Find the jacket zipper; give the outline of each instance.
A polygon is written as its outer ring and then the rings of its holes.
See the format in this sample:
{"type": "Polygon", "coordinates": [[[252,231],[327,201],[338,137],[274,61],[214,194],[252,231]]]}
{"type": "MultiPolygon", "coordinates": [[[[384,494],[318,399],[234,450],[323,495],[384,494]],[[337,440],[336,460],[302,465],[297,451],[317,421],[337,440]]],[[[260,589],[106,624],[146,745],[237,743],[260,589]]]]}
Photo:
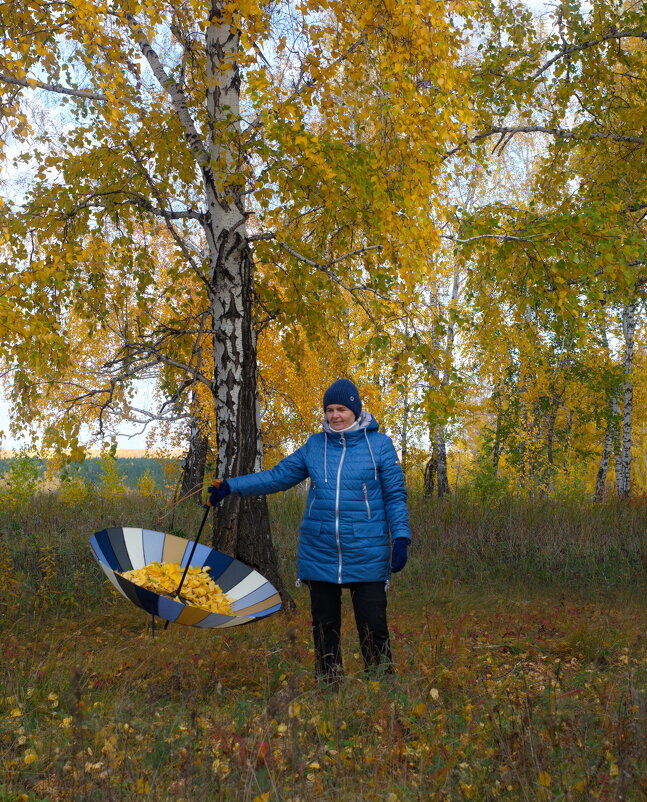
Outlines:
{"type": "Polygon", "coordinates": [[[368,492],[366,483],[363,483],[362,485],[367,514],[368,519],[371,520],[371,511],[368,496],[368,492]]]}
{"type": "Polygon", "coordinates": [[[311,517],[312,509],[316,499],[316,486],[313,482],[312,485],[313,497],[310,504],[308,512],[308,516],[311,517]]]}
{"type": "Polygon", "coordinates": [[[339,515],[340,511],[340,494],[341,472],[346,452],[346,447],[345,438],[342,432],[341,436],[342,452],[337,472],[336,493],[336,504],[335,508],[336,524],[336,539],[338,554],[338,583],[341,584],[342,578],[342,558],[339,527],[340,525],[339,515]]]}

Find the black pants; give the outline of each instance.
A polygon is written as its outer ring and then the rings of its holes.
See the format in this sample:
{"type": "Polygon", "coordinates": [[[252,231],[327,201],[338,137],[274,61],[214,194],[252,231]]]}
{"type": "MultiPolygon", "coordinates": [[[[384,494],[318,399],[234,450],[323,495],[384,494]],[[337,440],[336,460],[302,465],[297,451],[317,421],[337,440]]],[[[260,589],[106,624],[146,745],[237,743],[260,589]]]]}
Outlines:
{"type": "MultiPolygon", "coordinates": [[[[310,588],[316,675],[326,680],[341,676],[343,668],[340,642],[341,628],[341,600],[342,586],[332,583],[310,580],[308,584],[310,588]]],[[[386,671],[390,671],[392,662],[386,612],[387,605],[385,583],[381,582],[359,582],[346,585],[350,590],[362,655],[367,669],[381,664],[385,666],[386,671]]]]}

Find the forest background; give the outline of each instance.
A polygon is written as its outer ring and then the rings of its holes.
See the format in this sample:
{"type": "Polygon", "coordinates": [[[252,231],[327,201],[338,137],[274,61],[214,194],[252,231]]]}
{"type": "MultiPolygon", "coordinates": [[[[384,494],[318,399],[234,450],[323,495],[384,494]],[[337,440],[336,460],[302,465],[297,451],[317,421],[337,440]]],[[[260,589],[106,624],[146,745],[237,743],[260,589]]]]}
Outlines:
{"type": "Polygon", "coordinates": [[[218,71],[194,42],[204,29],[197,11],[166,9],[139,28],[127,5],[120,34],[80,11],[50,18],[40,6],[5,18],[4,90],[5,156],[3,216],[2,355],[14,426],[52,457],[79,458],[85,444],[107,443],[125,420],[149,426],[151,443],[188,451],[189,483],[198,486],[209,448],[216,471],[232,472],[224,445],[238,401],[218,401],[225,385],[255,388],[256,377],[226,374],[243,350],[255,361],[253,340],[243,348],[213,304],[224,308],[210,230],[200,207],[205,167],[191,137],[203,138],[222,175],[212,203],[220,210],[239,208],[254,273],[249,308],[236,314],[258,341],[258,397],[263,441],[249,458],[270,466],[319,426],[321,392],[336,376],[349,375],[361,385],[365,403],[399,444],[407,479],[442,494],[468,481],[493,494],[511,488],[529,495],[578,492],[596,496],[642,494],[647,480],[642,319],[644,311],[644,18],[641,4],[558,4],[535,12],[516,4],[382,5],[340,14],[335,5],[277,5],[216,7],[240,41],[213,45],[218,71]],[[159,403],[139,408],[137,390],[143,382],[159,403]],[[233,104],[224,83],[234,71],[241,86],[233,104]],[[86,48],[89,34],[109,37],[86,48]],[[214,87],[204,102],[200,86],[214,87]]]}
{"type": "Polygon", "coordinates": [[[0,3],[3,189],[0,205],[0,361],[15,435],[24,435],[25,450],[5,457],[0,485],[0,627],[4,644],[0,675],[0,800],[89,799],[442,799],[643,799],[647,788],[646,538],[645,164],[647,9],[640,2],[559,2],[531,8],[517,2],[404,0],[144,1],[0,3]],[[301,487],[270,500],[228,498],[213,517],[212,543],[261,569],[281,590],[287,613],[218,638],[178,626],[151,642],[147,620],[110,590],[88,551],[88,535],[105,526],[144,526],[192,537],[197,530],[204,482],[273,465],[320,426],[322,392],[343,374],[358,382],[365,403],[402,452],[414,540],[408,566],[394,581],[389,600],[397,676],[364,677],[351,633],[344,633],[347,680],[337,696],[314,684],[304,588],[288,591],[303,500],[301,487]],[[151,465],[126,487],[117,455],[120,431],[133,425],[145,433],[151,465]],[[100,474],[89,481],[79,467],[91,447],[99,449],[100,474]]]}

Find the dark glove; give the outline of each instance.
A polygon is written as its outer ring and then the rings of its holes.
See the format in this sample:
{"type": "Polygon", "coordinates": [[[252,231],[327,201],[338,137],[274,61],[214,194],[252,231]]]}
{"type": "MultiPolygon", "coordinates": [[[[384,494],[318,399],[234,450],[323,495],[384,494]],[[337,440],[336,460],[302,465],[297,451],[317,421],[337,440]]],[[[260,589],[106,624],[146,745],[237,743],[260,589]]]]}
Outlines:
{"type": "Polygon", "coordinates": [[[215,480],[213,485],[212,485],[207,488],[208,498],[206,506],[215,506],[225,498],[231,491],[229,484],[226,480],[215,480]]]}
{"type": "Polygon", "coordinates": [[[408,558],[407,551],[409,542],[406,538],[400,537],[395,539],[393,543],[391,569],[394,574],[400,571],[405,567],[408,558]]]}

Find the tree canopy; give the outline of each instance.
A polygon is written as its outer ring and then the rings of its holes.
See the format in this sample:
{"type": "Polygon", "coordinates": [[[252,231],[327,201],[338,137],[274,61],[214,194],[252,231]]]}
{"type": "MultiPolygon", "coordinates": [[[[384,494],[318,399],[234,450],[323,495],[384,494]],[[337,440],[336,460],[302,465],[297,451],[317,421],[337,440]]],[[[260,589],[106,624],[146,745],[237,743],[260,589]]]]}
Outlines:
{"type": "Polygon", "coordinates": [[[446,493],[467,461],[473,475],[507,475],[533,494],[578,484],[601,497],[609,472],[621,496],[642,480],[634,455],[643,427],[643,289],[645,282],[645,11],[639,4],[560,2],[540,13],[515,2],[257,2],[82,3],[77,1],[5,7],[1,64],[7,178],[14,185],[3,201],[0,316],[3,362],[10,371],[17,421],[24,426],[46,422],[46,443],[62,450],[80,447],[86,425],[110,427],[110,421],[137,416],[132,389],[143,376],[156,383],[161,403],[149,419],[197,421],[213,440],[220,475],[251,471],[263,464],[262,429],[269,463],[301,441],[317,422],[320,391],[342,373],[360,381],[372,406],[402,447],[412,477],[425,475],[446,493]]]}

